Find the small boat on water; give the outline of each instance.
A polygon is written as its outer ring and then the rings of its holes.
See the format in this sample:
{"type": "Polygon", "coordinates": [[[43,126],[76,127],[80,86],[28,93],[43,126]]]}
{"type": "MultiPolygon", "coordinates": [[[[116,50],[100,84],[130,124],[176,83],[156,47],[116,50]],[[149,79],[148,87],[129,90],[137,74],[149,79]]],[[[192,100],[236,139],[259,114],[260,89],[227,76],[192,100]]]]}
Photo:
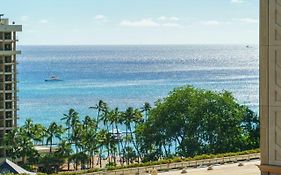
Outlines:
{"type": "Polygon", "coordinates": [[[50,81],[62,81],[62,80],[55,76],[51,76],[50,78],[46,79],[45,78],[45,82],[50,81]]]}

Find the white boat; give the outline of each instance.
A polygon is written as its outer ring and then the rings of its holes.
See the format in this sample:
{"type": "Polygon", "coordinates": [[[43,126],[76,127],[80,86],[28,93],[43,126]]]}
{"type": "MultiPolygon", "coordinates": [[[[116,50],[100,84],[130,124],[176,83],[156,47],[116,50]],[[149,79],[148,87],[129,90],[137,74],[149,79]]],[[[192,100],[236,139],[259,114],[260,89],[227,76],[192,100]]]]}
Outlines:
{"type": "Polygon", "coordinates": [[[55,76],[51,76],[50,78],[44,80],[47,81],[62,81],[62,80],[55,76]]]}

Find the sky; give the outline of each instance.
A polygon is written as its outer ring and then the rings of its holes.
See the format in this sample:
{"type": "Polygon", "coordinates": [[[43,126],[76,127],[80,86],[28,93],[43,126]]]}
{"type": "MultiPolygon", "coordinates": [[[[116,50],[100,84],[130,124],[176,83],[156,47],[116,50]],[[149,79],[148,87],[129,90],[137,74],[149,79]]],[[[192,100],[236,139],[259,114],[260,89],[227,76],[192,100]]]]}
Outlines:
{"type": "Polygon", "coordinates": [[[0,0],[1,7],[0,12],[12,21],[23,25],[23,32],[19,34],[20,45],[109,45],[144,44],[258,44],[259,20],[259,0],[4,0],[0,0]]]}

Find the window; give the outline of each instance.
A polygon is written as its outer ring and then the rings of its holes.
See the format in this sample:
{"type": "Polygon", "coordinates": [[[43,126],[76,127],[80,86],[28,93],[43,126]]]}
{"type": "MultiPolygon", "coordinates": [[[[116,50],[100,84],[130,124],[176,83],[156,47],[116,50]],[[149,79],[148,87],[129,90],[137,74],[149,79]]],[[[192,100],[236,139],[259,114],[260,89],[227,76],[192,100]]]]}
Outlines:
{"type": "Polygon", "coordinates": [[[5,105],[6,109],[12,109],[12,102],[6,102],[5,105]]]}
{"type": "Polygon", "coordinates": [[[12,57],[10,56],[5,56],[5,63],[12,63],[12,57]]]}
{"type": "Polygon", "coordinates": [[[12,81],[12,75],[5,75],[5,81],[12,81]]]}
{"type": "Polygon", "coordinates": [[[4,114],[1,110],[0,115],[0,119],[4,119],[4,114]]]}
{"type": "Polygon", "coordinates": [[[12,111],[7,111],[6,114],[6,118],[12,118],[13,114],[12,111]]]}
{"type": "Polygon", "coordinates": [[[12,84],[10,83],[6,84],[5,85],[5,90],[12,90],[12,84]]]}
{"type": "Polygon", "coordinates": [[[12,127],[12,120],[6,120],[6,127],[12,127]]]}
{"type": "Polygon", "coordinates": [[[6,65],[5,68],[5,72],[12,72],[12,66],[10,65],[6,65]]]}
{"type": "Polygon", "coordinates": [[[5,96],[5,100],[12,100],[12,93],[6,93],[5,96]]]}
{"type": "Polygon", "coordinates": [[[10,44],[5,44],[4,46],[4,50],[12,50],[12,45],[10,44]]]}
{"type": "Polygon", "coordinates": [[[11,38],[11,33],[5,33],[4,36],[5,41],[6,40],[10,40],[11,38]]]}

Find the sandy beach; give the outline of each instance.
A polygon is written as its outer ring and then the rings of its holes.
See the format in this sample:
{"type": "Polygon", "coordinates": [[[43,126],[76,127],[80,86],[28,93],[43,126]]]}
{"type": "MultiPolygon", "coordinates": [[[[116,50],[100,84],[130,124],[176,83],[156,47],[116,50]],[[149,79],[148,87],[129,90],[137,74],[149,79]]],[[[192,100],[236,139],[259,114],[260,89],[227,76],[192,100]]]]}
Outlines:
{"type": "MultiPolygon", "coordinates": [[[[207,167],[201,168],[195,168],[197,169],[192,168],[186,169],[188,175],[226,175],[224,174],[231,175],[259,175],[260,173],[259,168],[256,166],[260,164],[260,161],[258,160],[254,160],[256,161],[244,162],[243,161],[244,166],[238,166],[239,163],[229,164],[227,164],[219,166],[213,166],[213,170],[207,170],[207,167]]],[[[175,170],[177,171],[172,171],[160,173],[157,174],[161,175],[179,175],[181,174],[181,170],[175,170]]]]}

